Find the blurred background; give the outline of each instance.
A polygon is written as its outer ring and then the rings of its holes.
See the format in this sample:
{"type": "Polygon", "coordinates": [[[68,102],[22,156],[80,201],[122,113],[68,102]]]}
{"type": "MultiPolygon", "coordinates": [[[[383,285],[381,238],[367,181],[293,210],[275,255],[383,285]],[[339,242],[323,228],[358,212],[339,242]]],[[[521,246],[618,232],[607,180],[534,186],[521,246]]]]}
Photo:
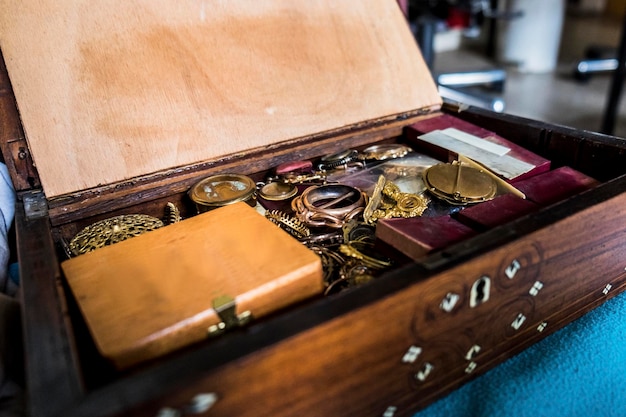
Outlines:
{"type": "Polygon", "coordinates": [[[445,1],[423,0],[409,0],[401,3],[407,10],[409,22],[440,89],[440,94],[445,98],[525,117],[591,131],[609,133],[626,138],[626,100],[618,93],[622,83],[613,80],[616,72],[626,8],[626,0],[451,0],[445,1]],[[610,89],[614,89],[613,106],[609,108],[610,89]]]}

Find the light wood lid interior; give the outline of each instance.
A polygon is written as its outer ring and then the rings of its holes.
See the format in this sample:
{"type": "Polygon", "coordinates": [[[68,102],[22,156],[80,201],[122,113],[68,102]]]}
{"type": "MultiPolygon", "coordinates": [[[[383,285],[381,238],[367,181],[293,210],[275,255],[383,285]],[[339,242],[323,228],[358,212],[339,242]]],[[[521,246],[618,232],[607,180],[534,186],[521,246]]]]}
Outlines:
{"type": "Polygon", "coordinates": [[[31,151],[48,198],[233,154],[413,110],[439,107],[441,99],[395,0],[315,0],[298,2],[289,0],[261,0],[121,1],[0,0],[0,41],[31,151]]]}

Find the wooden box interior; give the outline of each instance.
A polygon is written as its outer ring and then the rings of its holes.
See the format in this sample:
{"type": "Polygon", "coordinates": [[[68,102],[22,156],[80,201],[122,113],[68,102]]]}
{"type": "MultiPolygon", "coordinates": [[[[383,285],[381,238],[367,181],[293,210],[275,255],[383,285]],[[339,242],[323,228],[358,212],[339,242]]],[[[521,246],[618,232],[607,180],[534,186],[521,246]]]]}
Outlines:
{"type": "MultiPolygon", "coordinates": [[[[516,338],[495,336],[497,348],[474,374],[442,380],[419,391],[420,395],[401,400],[398,415],[408,415],[556,330],[626,287],[626,276],[622,262],[625,248],[619,244],[624,229],[614,226],[626,218],[624,201],[626,146],[622,140],[573,130],[475,109],[468,109],[457,113],[458,108],[446,107],[444,111],[487,128],[551,160],[553,167],[569,166],[599,180],[601,184],[590,190],[430,255],[419,262],[406,262],[368,285],[328,297],[312,299],[214,340],[209,340],[123,372],[117,372],[98,353],[58,269],[58,262],[63,256],[60,243],[81,226],[103,217],[137,211],[159,215],[166,201],[179,201],[189,214],[194,210],[183,191],[172,190],[162,198],[78,220],[53,226],[50,218],[28,220],[19,214],[16,220],[20,238],[21,272],[24,276],[36,276],[36,281],[24,282],[24,300],[30,306],[25,319],[33,338],[27,338],[28,352],[46,363],[35,363],[29,370],[36,408],[46,409],[46,415],[55,415],[71,405],[74,415],[117,415],[132,411],[132,415],[153,415],[168,404],[184,404],[194,392],[196,381],[215,381],[223,392],[245,386],[245,380],[229,378],[231,367],[240,370],[264,363],[265,353],[300,339],[298,346],[310,346],[311,333],[323,340],[328,336],[330,349],[344,337],[351,340],[363,331],[375,339],[394,333],[394,321],[408,313],[384,300],[410,296],[408,290],[417,285],[423,286],[418,304],[436,302],[439,275],[469,265],[468,277],[476,276],[469,264],[502,248],[524,242],[527,236],[557,228],[552,234],[563,236],[559,245],[567,247],[567,230],[582,222],[595,221],[593,237],[586,243],[573,246],[570,256],[580,257],[572,267],[580,269],[580,262],[593,264],[598,270],[596,290],[590,293],[580,278],[570,282],[561,277],[568,289],[576,288],[577,295],[553,301],[558,306],[549,317],[550,327],[541,333],[526,333],[516,338]],[[375,317],[386,317],[387,331],[373,333],[367,318],[355,319],[350,316],[382,303],[386,305],[369,312],[375,317]],[[63,395],[51,395],[47,386],[62,376],[67,383],[57,387],[63,395]],[[333,323],[347,320],[350,333],[332,332],[333,323]],[[42,351],[40,340],[47,335],[54,343],[42,351]],[[605,282],[613,284],[610,292],[602,294],[605,282]],[[595,247],[594,254],[587,257],[588,245],[595,247]],[[58,359],[53,367],[48,361],[52,355],[58,359]],[[129,402],[119,401],[129,395],[129,402]],[[565,222],[570,226],[553,226],[565,222]],[[36,262],[43,256],[47,262],[36,262]]],[[[330,413],[345,409],[361,413],[366,409],[385,410],[389,402],[378,383],[344,405],[342,399],[346,392],[329,390],[320,401],[304,402],[298,415],[314,415],[324,403],[330,413]]],[[[383,140],[403,142],[401,126],[368,133],[315,150],[316,157],[349,144],[359,146],[383,140]]],[[[377,375],[350,365],[345,383],[366,384],[377,375]]],[[[298,357],[276,352],[278,364],[269,359],[268,366],[300,366],[298,357]]],[[[280,402],[271,400],[268,409],[276,415],[294,415],[280,402]]],[[[260,179],[270,171],[249,172],[244,168],[252,165],[242,161],[238,168],[260,179]]],[[[312,375],[323,374],[312,364],[304,368],[312,375]]],[[[471,329],[472,317],[466,316],[459,322],[471,329]]],[[[575,271],[568,270],[563,273],[573,277],[575,271]]],[[[306,354],[315,355],[320,352],[305,350],[306,354]]],[[[328,350],[321,357],[333,357],[328,350]]],[[[397,327],[407,326],[399,319],[397,327]]],[[[343,365],[349,358],[338,359],[343,365]]],[[[246,415],[241,408],[236,415],[246,415]]],[[[270,393],[279,398],[280,391],[270,393]]]]}

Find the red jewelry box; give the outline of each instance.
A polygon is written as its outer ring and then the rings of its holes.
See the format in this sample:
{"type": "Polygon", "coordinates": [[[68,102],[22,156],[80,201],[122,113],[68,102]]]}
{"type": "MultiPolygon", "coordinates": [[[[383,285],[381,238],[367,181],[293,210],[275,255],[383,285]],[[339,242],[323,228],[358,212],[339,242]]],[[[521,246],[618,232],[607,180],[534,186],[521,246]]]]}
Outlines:
{"type": "Polygon", "coordinates": [[[413,260],[418,260],[433,251],[447,247],[477,234],[477,231],[461,223],[448,215],[434,217],[394,218],[377,220],[376,237],[388,244],[413,260]]]}
{"type": "Polygon", "coordinates": [[[501,225],[538,210],[540,206],[534,203],[511,194],[505,194],[496,197],[492,200],[468,207],[461,210],[454,214],[455,218],[462,223],[477,230],[486,230],[501,225]]]}
{"type": "Polygon", "coordinates": [[[512,185],[525,194],[527,199],[539,205],[544,206],[560,201],[589,189],[598,184],[598,181],[570,167],[564,166],[531,178],[526,179],[513,182],[512,185]]]}

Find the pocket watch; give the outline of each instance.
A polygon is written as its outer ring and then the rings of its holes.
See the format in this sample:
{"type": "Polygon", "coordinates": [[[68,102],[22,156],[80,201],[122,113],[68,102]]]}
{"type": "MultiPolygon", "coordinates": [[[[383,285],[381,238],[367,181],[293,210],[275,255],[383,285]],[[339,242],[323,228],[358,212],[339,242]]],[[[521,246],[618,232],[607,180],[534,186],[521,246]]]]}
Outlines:
{"type": "Polygon", "coordinates": [[[324,171],[328,171],[342,167],[345,167],[352,162],[356,161],[358,158],[358,151],[353,149],[349,149],[344,151],[324,156],[320,160],[318,164],[318,169],[324,171]]]}

